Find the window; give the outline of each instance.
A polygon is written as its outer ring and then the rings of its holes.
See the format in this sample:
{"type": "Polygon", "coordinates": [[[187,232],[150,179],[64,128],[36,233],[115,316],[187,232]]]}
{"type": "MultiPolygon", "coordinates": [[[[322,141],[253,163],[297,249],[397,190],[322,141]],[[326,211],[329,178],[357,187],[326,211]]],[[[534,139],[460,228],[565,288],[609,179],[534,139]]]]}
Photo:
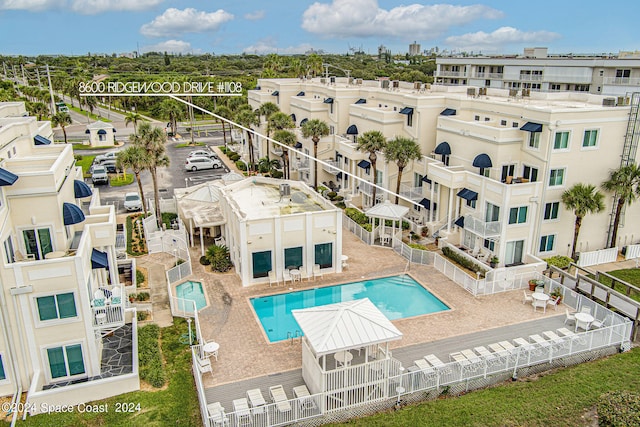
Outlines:
{"type": "Polygon", "coordinates": [[[23,230],[23,236],[27,254],[33,254],[37,260],[43,259],[46,254],[53,251],[51,239],[51,232],[49,228],[41,228],[39,229],[33,229],[23,230]]]}
{"type": "Polygon", "coordinates": [[[81,344],[74,344],[76,345],[71,345],[52,348],[47,349],[47,354],[52,379],[78,375],[85,373],[81,344]]]}
{"type": "Polygon", "coordinates": [[[559,206],[559,202],[551,202],[545,204],[544,219],[545,220],[550,220],[557,219],[558,217],[559,206]]]}
{"type": "Polygon", "coordinates": [[[489,177],[490,175],[490,168],[479,168],[479,174],[482,176],[489,177]]]}
{"type": "Polygon", "coordinates": [[[568,131],[563,131],[561,132],[556,132],[555,136],[554,147],[555,150],[564,149],[568,149],[569,133],[568,131]]]}
{"type": "Polygon", "coordinates": [[[466,206],[467,206],[474,209],[476,208],[476,205],[477,199],[472,199],[474,200],[466,200],[466,206]]]}
{"type": "Polygon", "coordinates": [[[583,147],[595,147],[597,143],[598,135],[598,130],[585,130],[583,141],[583,147]]]}
{"type": "Polygon", "coordinates": [[[517,122],[512,122],[512,126],[513,128],[517,128],[519,127],[519,123],[517,122]]]}
{"type": "Polygon", "coordinates": [[[474,118],[475,121],[479,121],[480,120],[480,116],[479,115],[475,115],[474,118]]]}
{"type": "Polygon", "coordinates": [[[604,76],[604,70],[599,70],[599,76],[602,77],[604,76]]]}
{"type": "Polygon", "coordinates": [[[527,166],[525,165],[523,168],[523,178],[527,179],[531,182],[537,182],[538,174],[538,169],[533,167],[527,166]]]}
{"type": "Polygon", "coordinates": [[[413,114],[407,114],[407,125],[408,127],[412,127],[413,121],[413,114]]]}
{"type": "Polygon", "coordinates": [[[495,252],[495,242],[487,239],[484,239],[483,246],[493,252],[494,250],[495,252]]]}
{"type": "Polygon", "coordinates": [[[0,381],[6,380],[6,374],[4,366],[4,362],[1,353],[0,356],[0,381]]]}
{"type": "Polygon", "coordinates": [[[44,321],[77,317],[76,305],[75,304],[74,294],[72,292],[46,296],[36,298],[36,303],[38,310],[39,321],[44,321]]]}
{"type": "Polygon", "coordinates": [[[332,247],[332,243],[318,244],[315,245],[315,259],[314,263],[319,265],[321,269],[322,268],[331,268],[333,264],[332,247]]]}
{"type": "Polygon", "coordinates": [[[551,90],[554,91],[560,91],[561,89],[561,85],[559,84],[551,84],[550,87],[551,90]]]}
{"type": "Polygon", "coordinates": [[[528,145],[531,148],[539,148],[540,136],[540,132],[529,132],[529,136],[528,145]]]}
{"type": "Polygon", "coordinates": [[[5,257],[7,263],[13,263],[15,254],[11,237],[9,237],[4,241],[5,257]]]}
{"type": "Polygon", "coordinates": [[[523,206],[519,207],[511,208],[509,214],[509,224],[521,224],[526,222],[527,212],[527,208],[526,206],[523,206]]]}
{"type": "Polygon", "coordinates": [[[499,220],[499,213],[500,209],[499,207],[488,202],[486,204],[486,209],[485,222],[494,222],[499,220]]]}
{"type": "Polygon", "coordinates": [[[503,165],[501,169],[501,181],[505,183],[508,176],[514,177],[515,165],[511,164],[512,165],[503,165]]]}
{"type": "Polygon", "coordinates": [[[563,185],[564,178],[564,174],[565,170],[563,169],[553,169],[550,171],[549,186],[558,186],[563,185]]]}
{"type": "Polygon", "coordinates": [[[285,248],[284,253],[284,268],[298,268],[303,265],[303,247],[294,247],[292,248],[285,248]]]}
{"type": "Polygon", "coordinates": [[[629,78],[630,76],[630,69],[617,69],[616,72],[616,78],[629,78]]]}
{"type": "Polygon", "coordinates": [[[490,121],[490,118],[489,117],[485,117],[484,120],[485,121],[490,121]]]}
{"type": "Polygon", "coordinates": [[[259,252],[252,252],[253,272],[253,278],[268,277],[268,272],[272,270],[272,266],[271,251],[263,251],[259,252]]]}
{"type": "Polygon", "coordinates": [[[507,242],[505,249],[505,265],[516,265],[521,264],[524,252],[524,240],[515,241],[507,242]]]}
{"type": "Polygon", "coordinates": [[[574,91],[584,92],[588,92],[590,87],[590,85],[580,84],[576,84],[574,88],[574,91]]]}
{"type": "Polygon", "coordinates": [[[502,125],[500,126],[505,126],[507,125],[507,121],[505,120],[501,120],[500,124],[502,125]]]}
{"type": "Polygon", "coordinates": [[[554,245],[555,235],[547,235],[541,237],[539,251],[542,252],[548,252],[553,251],[554,245]]]}
{"type": "Polygon", "coordinates": [[[382,185],[383,179],[383,172],[378,170],[376,170],[376,185],[382,185]]]}
{"type": "Polygon", "coordinates": [[[414,188],[418,187],[422,187],[423,183],[422,178],[423,180],[423,175],[414,172],[414,179],[413,186],[414,188]]]}

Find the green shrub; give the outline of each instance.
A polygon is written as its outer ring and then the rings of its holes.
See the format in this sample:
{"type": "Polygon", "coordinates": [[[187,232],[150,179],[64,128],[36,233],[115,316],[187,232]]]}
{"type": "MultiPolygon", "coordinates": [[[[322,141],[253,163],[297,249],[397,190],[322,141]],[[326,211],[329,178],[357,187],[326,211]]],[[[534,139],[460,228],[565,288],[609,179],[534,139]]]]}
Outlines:
{"type": "Polygon", "coordinates": [[[209,259],[205,256],[201,256],[199,260],[200,264],[205,266],[210,265],[210,263],[209,259]]]}
{"type": "Polygon", "coordinates": [[[345,214],[354,221],[360,225],[369,224],[369,218],[362,212],[355,208],[346,208],[345,210],[345,214]]]}
{"type": "Polygon", "coordinates": [[[282,178],[283,177],[283,173],[282,171],[274,170],[270,172],[271,176],[272,177],[278,179],[282,178]]]}
{"type": "Polygon", "coordinates": [[[149,300],[150,296],[151,295],[147,292],[141,292],[137,294],[137,300],[140,301],[145,301],[149,300]]]}
{"type": "Polygon", "coordinates": [[[225,147],[224,146],[220,146],[219,148],[222,153],[226,155],[228,151],[229,150],[225,147]]]}
{"type": "Polygon", "coordinates": [[[159,326],[154,324],[150,324],[138,329],[138,346],[139,368],[140,378],[148,382],[154,387],[160,388],[164,385],[166,376],[163,368],[162,359],[159,342],[160,330],[159,326]]]}
{"type": "Polygon", "coordinates": [[[343,201],[345,197],[337,195],[339,196],[334,197],[333,200],[333,201],[338,202],[343,201]]]}
{"type": "Polygon", "coordinates": [[[640,425],[640,395],[626,391],[613,391],[604,394],[600,397],[597,405],[598,425],[605,427],[623,427],[636,425],[640,425]]]}
{"type": "Polygon", "coordinates": [[[427,247],[421,244],[413,243],[409,243],[408,246],[414,249],[423,250],[427,250],[427,247]]]}
{"type": "Polygon", "coordinates": [[[240,159],[240,155],[234,152],[233,152],[227,156],[234,162],[239,160],[240,159]]]}
{"type": "Polygon", "coordinates": [[[343,201],[339,201],[335,203],[336,207],[343,209],[347,208],[346,207],[346,205],[343,201]]]}
{"type": "Polygon", "coordinates": [[[465,257],[455,252],[447,246],[442,248],[443,255],[444,255],[463,267],[467,269],[477,273],[479,272],[484,275],[487,270],[481,267],[465,257]]]}
{"type": "Polygon", "coordinates": [[[162,223],[165,224],[166,229],[171,229],[171,223],[175,220],[176,220],[178,216],[176,213],[164,212],[161,215],[162,219],[162,223]]]}
{"type": "Polygon", "coordinates": [[[148,312],[144,311],[140,311],[138,312],[137,313],[137,320],[139,321],[143,321],[147,319],[148,317],[148,312]]]}
{"type": "Polygon", "coordinates": [[[246,171],[247,169],[247,168],[246,164],[242,161],[239,160],[235,162],[236,166],[239,170],[246,171]]]}
{"type": "Polygon", "coordinates": [[[337,195],[338,194],[334,191],[331,191],[327,193],[326,196],[328,199],[333,201],[337,195]]]}
{"type": "Polygon", "coordinates": [[[557,255],[544,259],[543,260],[550,266],[554,266],[561,269],[567,268],[573,260],[569,257],[558,255],[557,255]]]}
{"type": "Polygon", "coordinates": [[[145,281],[145,277],[141,270],[137,269],[136,270],[136,282],[138,286],[142,285],[145,281]]]}
{"type": "Polygon", "coordinates": [[[230,254],[228,248],[223,245],[212,245],[207,248],[205,256],[209,259],[213,271],[220,272],[225,272],[231,269],[233,265],[230,258],[230,254]]]}
{"type": "Polygon", "coordinates": [[[402,221],[402,228],[403,230],[407,230],[411,227],[409,222],[405,221],[402,221]]]}
{"type": "Polygon", "coordinates": [[[372,224],[368,223],[364,224],[361,224],[362,228],[369,232],[373,231],[372,230],[372,224]]]}

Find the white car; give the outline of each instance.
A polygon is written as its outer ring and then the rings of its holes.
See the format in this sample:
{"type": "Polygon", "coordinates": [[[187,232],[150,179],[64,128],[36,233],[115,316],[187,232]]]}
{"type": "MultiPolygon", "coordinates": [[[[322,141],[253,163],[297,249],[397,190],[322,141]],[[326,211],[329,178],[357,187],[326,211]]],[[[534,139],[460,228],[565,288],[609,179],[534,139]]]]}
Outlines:
{"type": "Polygon", "coordinates": [[[190,171],[188,170],[194,171],[198,170],[207,169],[221,168],[222,164],[220,160],[216,158],[202,157],[188,157],[185,162],[185,170],[190,171]]]}
{"type": "Polygon", "coordinates": [[[94,160],[94,163],[99,164],[101,164],[106,161],[109,160],[115,161],[117,158],[118,151],[111,151],[113,152],[104,153],[106,154],[96,156],[94,160]]]}
{"type": "Polygon", "coordinates": [[[202,157],[217,158],[217,157],[214,152],[207,150],[199,149],[201,150],[195,150],[190,152],[188,156],[189,157],[202,157]]]}
{"type": "Polygon", "coordinates": [[[128,211],[137,211],[142,209],[142,201],[139,194],[135,192],[130,192],[125,194],[124,208],[128,211]]]}

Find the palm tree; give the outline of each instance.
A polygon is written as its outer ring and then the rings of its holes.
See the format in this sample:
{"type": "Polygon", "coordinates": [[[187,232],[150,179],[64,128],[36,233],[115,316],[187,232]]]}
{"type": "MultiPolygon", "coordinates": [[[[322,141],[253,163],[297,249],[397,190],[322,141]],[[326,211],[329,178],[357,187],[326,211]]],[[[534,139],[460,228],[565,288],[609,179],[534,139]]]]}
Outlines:
{"type": "Polygon", "coordinates": [[[259,173],[268,173],[272,174],[274,170],[276,170],[279,168],[280,164],[279,160],[275,159],[270,159],[266,157],[263,157],[258,160],[257,166],[259,173]]]}
{"type": "Polygon", "coordinates": [[[95,109],[97,105],[97,101],[96,97],[90,96],[85,96],[83,99],[84,105],[86,105],[89,110],[90,113],[93,114],[93,110],[95,109]]]}
{"type": "Polygon", "coordinates": [[[311,54],[306,57],[307,74],[308,74],[314,77],[322,73],[322,59],[319,55],[315,54],[311,54]]]}
{"type": "Polygon", "coordinates": [[[142,117],[139,113],[133,111],[129,111],[125,116],[125,126],[128,126],[129,123],[133,123],[134,129],[134,134],[138,133],[137,132],[137,124],[144,119],[142,117]]]}
{"type": "Polygon", "coordinates": [[[177,120],[184,118],[184,109],[181,104],[176,101],[169,99],[165,99],[167,100],[162,101],[160,105],[161,112],[168,118],[170,125],[172,134],[175,136],[177,133],[177,120]]]}
{"type": "MultiPolygon", "coordinates": [[[[403,170],[411,160],[417,160],[421,158],[421,153],[419,145],[413,140],[403,137],[397,137],[392,140],[388,141],[384,151],[385,157],[387,161],[395,161],[398,168],[395,203],[397,204],[399,200],[399,194],[403,170]]],[[[373,202],[375,205],[375,200],[373,202]]]]}
{"type": "Polygon", "coordinates": [[[602,188],[606,191],[613,193],[617,199],[616,211],[614,219],[613,230],[608,247],[614,247],[616,243],[620,219],[624,205],[633,203],[640,194],[640,168],[637,164],[631,163],[610,172],[609,179],[602,183],[602,188]]]}
{"type": "Polygon", "coordinates": [[[288,151],[287,147],[295,145],[297,139],[295,134],[290,131],[286,130],[277,130],[274,134],[273,139],[285,145],[283,148],[283,161],[284,179],[290,179],[289,160],[288,151]]]}
{"type": "Polygon", "coordinates": [[[117,162],[125,172],[127,167],[131,168],[137,181],[145,215],[147,212],[147,207],[140,177],[140,173],[147,168],[151,160],[151,159],[144,147],[140,145],[131,145],[117,154],[117,162]]]}
{"type": "Polygon", "coordinates": [[[330,131],[328,126],[325,122],[318,119],[309,120],[303,124],[301,129],[304,138],[311,138],[314,144],[314,189],[317,189],[317,153],[318,143],[321,137],[328,136],[330,131]]]}
{"type": "MultiPolygon", "coordinates": [[[[279,107],[275,104],[271,102],[267,102],[263,104],[258,108],[258,113],[260,116],[264,116],[267,126],[266,133],[267,131],[267,137],[271,136],[270,135],[270,129],[268,125],[271,116],[275,113],[280,112],[279,107]]],[[[267,150],[266,157],[269,158],[269,140],[267,140],[267,150]]]]}
{"type": "Polygon", "coordinates": [[[583,219],[586,214],[601,212],[605,208],[603,200],[605,195],[598,191],[595,186],[588,184],[577,183],[562,194],[561,199],[566,208],[573,211],[576,217],[574,229],[574,236],[572,245],[571,258],[576,260],[575,253],[578,238],[583,219]]]}
{"type": "Polygon", "coordinates": [[[52,116],[52,124],[54,128],[60,126],[63,132],[65,145],[67,142],[66,126],[71,125],[72,121],[70,114],[66,112],[58,112],[52,116]]]}
{"type": "Polygon", "coordinates": [[[46,104],[42,102],[36,102],[32,104],[30,109],[32,114],[36,115],[38,121],[42,120],[42,117],[47,114],[49,110],[46,104]]]}
{"type": "MultiPolygon", "coordinates": [[[[274,112],[269,118],[267,126],[267,136],[269,136],[271,132],[275,132],[279,130],[288,129],[295,127],[295,125],[292,119],[288,114],[281,112],[274,112]]],[[[269,144],[267,144],[267,150],[269,150],[269,144]]]]}
{"type": "MultiPolygon", "coordinates": [[[[221,117],[226,119],[230,119],[232,116],[232,112],[230,108],[226,106],[222,105],[217,107],[214,111],[215,114],[221,117]]],[[[223,135],[225,150],[227,146],[226,129],[226,124],[225,120],[220,119],[222,126],[223,135]]]]}
{"type": "Polygon", "coordinates": [[[384,151],[387,142],[386,139],[382,133],[378,131],[368,131],[361,135],[357,140],[357,150],[360,151],[369,153],[369,158],[372,169],[373,194],[372,199],[375,205],[377,187],[375,187],[377,176],[377,151],[384,151]]]}
{"type": "Polygon", "coordinates": [[[242,126],[248,129],[247,132],[247,136],[249,147],[249,175],[253,169],[254,171],[254,165],[255,161],[254,156],[254,150],[252,138],[252,133],[251,126],[255,126],[259,125],[259,119],[257,115],[254,111],[243,109],[236,116],[235,121],[242,126]]]}
{"type": "Polygon", "coordinates": [[[157,179],[157,168],[169,166],[170,161],[165,152],[166,135],[163,130],[157,127],[153,127],[147,122],[143,122],[138,129],[138,134],[132,135],[130,137],[132,143],[141,147],[146,151],[149,161],[146,168],[151,173],[154,190],[155,209],[159,226],[161,222],[161,217],[158,186],[157,179]]]}

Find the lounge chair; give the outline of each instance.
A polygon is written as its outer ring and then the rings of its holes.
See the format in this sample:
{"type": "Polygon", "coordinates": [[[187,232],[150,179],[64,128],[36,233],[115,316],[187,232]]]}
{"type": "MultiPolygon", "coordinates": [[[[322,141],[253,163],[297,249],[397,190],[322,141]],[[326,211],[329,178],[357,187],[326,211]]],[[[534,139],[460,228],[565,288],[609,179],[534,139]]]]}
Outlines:
{"type": "Polygon", "coordinates": [[[303,409],[315,408],[315,404],[308,389],[305,385],[301,385],[293,388],[293,392],[296,398],[300,399],[299,400],[300,407],[303,409]]]}
{"type": "Polygon", "coordinates": [[[260,413],[264,413],[266,409],[264,405],[266,405],[266,402],[262,393],[260,389],[259,388],[255,389],[247,390],[246,395],[252,409],[252,413],[255,414],[260,413]]]}
{"type": "Polygon", "coordinates": [[[275,271],[271,270],[268,273],[270,288],[275,282],[276,286],[279,285],[279,282],[276,275],[275,271]]]}
{"type": "Polygon", "coordinates": [[[224,414],[224,407],[221,406],[220,402],[216,402],[207,405],[207,409],[209,418],[213,423],[215,425],[220,425],[222,426],[229,425],[229,421],[228,417],[224,414]]]}
{"type": "Polygon", "coordinates": [[[282,385],[277,385],[269,388],[269,392],[272,400],[275,404],[278,411],[283,412],[288,412],[292,410],[290,403],[282,385]]]}
{"type": "Polygon", "coordinates": [[[433,354],[428,355],[423,358],[428,362],[434,367],[437,368],[441,368],[446,366],[446,364],[433,354]]]}
{"type": "Polygon", "coordinates": [[[205,359],[198,357],[196,357],[198,368],[200,373],[203,374],[207,372],[211,373],[213,377],[213,372],[211,364],[209,359],[205,359]]]}
{"type": "Polygon", "coordinates": [[[543,312],[546,313],[546,311],[547,301],[542,300],[534,299],[532,303],[532,305],[535,313],[536,310],[537,312],[537,308],[543,308],[543,312]]]}
{"type": "Polygon", "coordinates": [[[253,424],[253,421],[251,413],[248,402],[246,398],[239,398],[241,399],[236,399],[232,401],[237,420],[237,425],[253,424]]]}
{"type": "Polygon", "coordinates": [[[313,274],[314,280],[318,277],[323,277],[323,275],[321,271],[320,266],[319,264],[314,264],[313,269],[313,274]]]}

